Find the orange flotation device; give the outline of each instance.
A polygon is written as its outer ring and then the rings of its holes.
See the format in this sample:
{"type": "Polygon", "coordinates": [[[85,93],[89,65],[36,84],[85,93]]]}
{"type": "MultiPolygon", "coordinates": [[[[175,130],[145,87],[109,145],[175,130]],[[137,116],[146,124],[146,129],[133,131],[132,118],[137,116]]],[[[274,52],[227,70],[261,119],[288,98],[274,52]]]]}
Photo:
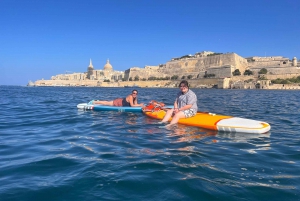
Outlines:
{"type": "Polygon", "coordinates": [[[162,110],[165,106],[165,104],[161,102],[159,102],[155,100],[151,100],[147,105],[142,108],[143,111],[150,111],[152,112],[162,110]]]}

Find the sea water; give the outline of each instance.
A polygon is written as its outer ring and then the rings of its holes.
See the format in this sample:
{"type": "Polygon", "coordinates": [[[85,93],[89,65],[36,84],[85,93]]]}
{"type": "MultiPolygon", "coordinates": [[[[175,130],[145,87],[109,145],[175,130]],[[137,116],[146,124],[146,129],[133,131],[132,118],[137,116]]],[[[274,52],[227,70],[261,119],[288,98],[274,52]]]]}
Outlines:
{"type": "MultiPolygon", "coordinates": [[[[110,100],[130,94],[132,89],[124,88],[63,87],[34,87],[0,86],[0,200],[119,200],[300,200],[300,130],[300,95],[300,91],[191,89],[197,94],[199,110],[215,113],[265,121],[271,124],[271,132],[264,134],[222,133],[189,126],[180,125],[167,129],[159,127],[158,121],[145,116],[141,113],[103,112],[78,110],[75,105],[88,102],[93,99],[110,100]]],[[[153,99],[172,105],[179,89],[163,88],[139,88],[138,101],[146,103],[153,99]]]]}

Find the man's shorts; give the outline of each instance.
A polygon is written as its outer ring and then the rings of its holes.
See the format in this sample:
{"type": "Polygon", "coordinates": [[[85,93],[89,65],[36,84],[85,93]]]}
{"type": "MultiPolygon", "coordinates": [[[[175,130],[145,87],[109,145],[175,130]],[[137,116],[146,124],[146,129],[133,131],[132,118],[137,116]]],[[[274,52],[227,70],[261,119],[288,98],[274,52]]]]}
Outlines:
{"type": "Polygon", "coordinates": [[[190,109],[182,111],[184,114],[186,118],[188,118],[196,115],[197,112],[193,109],[190,109]]]}

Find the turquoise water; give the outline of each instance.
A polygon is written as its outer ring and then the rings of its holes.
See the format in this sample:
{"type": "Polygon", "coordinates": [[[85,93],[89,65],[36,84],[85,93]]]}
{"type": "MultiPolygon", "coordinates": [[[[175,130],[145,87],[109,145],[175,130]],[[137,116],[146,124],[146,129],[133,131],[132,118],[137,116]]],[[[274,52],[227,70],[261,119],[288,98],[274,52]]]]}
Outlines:
{"type": "MultiPolygon", "coordinates": [[[[267,134],[220,133],[199,128],[180,125],[170,129],[159,128],[157,120],[149,118],[140,113],[99,112],[78,110],[75,105],[94,99],[111,100],[118,97],[123,97],[132,91],[127,88],[96,88],[24,87],[0,86],[0,200],[166,200],[300,200],[300,181],[299,177],[300,163],[300,139],[299,135],[300,113],[300,91],[238,90],[192,89],[197,94],[199,110],[265,121],[271,124],[271,132],[267,134]]],[[[178,89],[161,89],[139,88],[139,102],[148,103],[152,98],[172,105],[178,89]]]]}

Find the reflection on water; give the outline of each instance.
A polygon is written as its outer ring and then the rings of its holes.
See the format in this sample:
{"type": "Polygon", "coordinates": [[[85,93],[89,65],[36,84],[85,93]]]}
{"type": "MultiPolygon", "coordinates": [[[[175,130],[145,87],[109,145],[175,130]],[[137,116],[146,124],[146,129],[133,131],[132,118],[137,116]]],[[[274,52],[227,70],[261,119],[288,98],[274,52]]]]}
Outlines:
{"type": "Polygon", "coordinates": [[[180,123],[175,125],[169,126],[161,129],[166,129],[167,131],[166,135],[171,138],[174,138],[173,143],[183,142],[187,142],[201,140],[209,138],[211,139],[210,143],[216,143],[230,140],[231,142],[242,143],[247,143],[252,145],[257,148],[247,150],[250,152],[255,152],[255,150],[267,150],[271,148],[271,144],[270,139],[271,132],[264,134],[237,133],[228,133],[216,131],[209,130],[201,128],[182,125],[180,123]]]}
{"type": "Polygon", "coordinates": [[[137,120],[138,116],[136,113],[127,113],[126,122],[125,120],[126,124],[132,125],[136,125],[137,124],[137,120]]]}
{"type": "Polygon", "coordinates": [[[165,128],[166,129],[168,130],[167,136],[170,137],[175,137],[174,143],[179,142],[186,142],[190,141],[199,140],[209,137],[216,136],[217,133],[218,132],[209,130],[196,127],[187,126],[179,124],[175,124],[177,125],[172,125],[165,128]]]}

